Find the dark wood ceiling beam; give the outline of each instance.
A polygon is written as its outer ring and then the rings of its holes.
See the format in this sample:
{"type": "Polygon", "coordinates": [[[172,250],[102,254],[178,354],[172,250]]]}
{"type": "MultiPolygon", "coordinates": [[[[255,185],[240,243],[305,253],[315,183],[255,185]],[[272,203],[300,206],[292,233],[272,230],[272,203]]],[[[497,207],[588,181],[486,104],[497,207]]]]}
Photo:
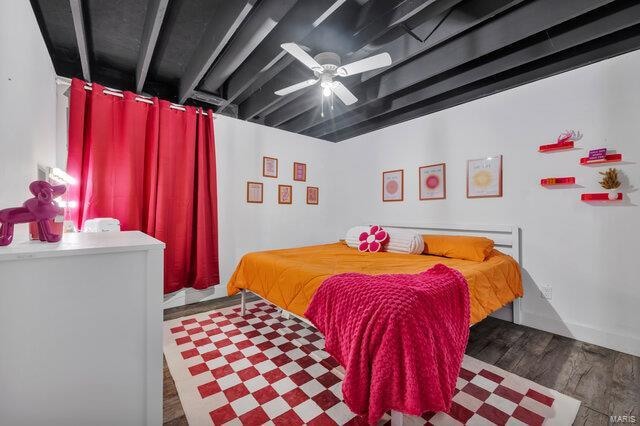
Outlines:
{"type": "MultiPolygon", "coordinates": [[[[300,0],[285,18],[285,22],[277,27],[262,41],[261,45],[231,76],[227,82],[225,96],[229,101],[233,101],[252,85],[263,74],[287,56],[280,45],[290,41],[299,42],[309,35],[313,30],[324,22],[328,17],[327,12],[334,12],[345,0],[300,0]]],[[[293,58],[285,60],[290,64],[293,58]]]]}
{"type": "Polygon", "coordinates": [[[203,36],[180,81],[179,86],[179,102],[184,103],[191,95],[206,73],[256,4],[258,0],[234,0],[222,3],[212,14],[213,18],[211,24],[207,26],[207,30],[203,36]]]}
{"type": "Polygon", "coordinates": [[[149,68],[150,63],[153,55],[168,4],[168,0],[149,0],[145,21],[142,38],[140,53],[136,69],[136,89],[137,93],[142,93],[149,68]]]}
{"type": "Polygon", "coordinates": [[[84,81],[91,82],[88,47],[82,1],[80,0],[69,0],[72,14],[74,28],[81,65],[84,81]]]}
{"type": "MultiPolygon", "coordinates": [[[[364,27],[361,25],[355,30],[351,40],[355,56],[364,49],[368,51],[367,44],[372,42],[381,35],[402,23],[401,16],[405,16],[404,20],[414,15],[411,10],[425,14],[432,13],[434,17],[441,13],[446,5],[457,3],[461,0],[428,0],[424,1],[398,0],[391,1],[385,0],[378,0],[364,6],[361,11],[359,21],[365,22],[364,27]],[[393,15],[394,6],[397,9],[402,6],[402,15],[393,15]],[[379,15],[384,15],[388,19],[377,19],[379,15]],[[362,34],[366,34],[369,38],[365,38],[362,34]],[[431,6],[426,10],[425,5],[431,6]],[[364,30],[358,35],[360,30],[364,30]]],[[[275,90],[265,90],[264,86],[261,91],[246,100],[245,103],[265,108],[257,109],[240,106],[240,117],[244,119],[250,119],[276,104],[287,104],[294,98],[301,100],[301,94],[310,93],[311,88],[288,96],[288,100],[275,95],[274,91],[298,82],[289,79],[280,86],[275,87],[275,90]]],[[[349,62],[353,59],[349,58],[342,58],[344,63],[349,62]]],[[[360,59],[360,57],[354,57],[353,60],[360,59]]]]}
{"type": "MultiPolygon", "coordinates": [[[[261,89],[257,96],[251,96],[239,106],[239,117],[243,119],[250,119],[259,115],[277,103],[283,101],[285,97],[280,97],[274,94],[274,92],[288,86],[294,82],[298,82],[313,78],[313,72],[297,62],[294,62],[281,74],[268,81],[261,89]],[[263,92],[274,95],[272,96],[260,96],[263,92]]],[[[312,88],[297,91],[286,97],[290,100],[297,98],[309,92],[312,88]]]]}
{"type": "Polygon", "coordinates": [[[457,5],[462,0],[414,0],[394,1],[393,8],[382,14],[376,13],[376,8],[377,4],[388,5],[391,0],[370,0],[370,9],[374,13],[367,13],[366,21],[369,22],[353,34],[354,41],[356,45],[361,45],[366,43],[379,37],[391,28],[397,26],[426,9],[429,9],[428,16],[436,16],[457,5]]]}
{"type": "Polygon", "coordinates": [[[196,90],[195,89],[190,99],[212,105],[216,107],[216,113],[225,115],[237,118],[238,113],[238,109],[237,105],[233,104],[229,104],[227,100],[209,93],[204,92],[196,90]],[[225,108],[224,112],[220,108],[224,106],[225,108]]]}
{"type": "MultiPolygon", "coordinates": [[[[360,101],[352,106],[351,111],[366,107],[370,103],[405,89],[471,61],[514,44],[534,35],[609,3],[615,0],[583,0],[579,1],[533,0],[507,11],[498,19],[494,19],[444,44],[439,45],[410,61],[402,64],[388,72],[351,90],[360,101]]],[[[308,129],[308,118],[305,113],[281,127],[287,130],[298,132],[308,129]]],[[[322,132],[322,122],[315,122],[310,133],[317,134],[322,132]]]]}
{"type": "Polygon", "coordinates": [[[435,61],[443,61],[447,64],[445,69],[449,69],[510,45],[545,30],[612,2],[612,0],[586,0],[574,1],[536,0],[511,10],[499,19],[494,20],[468,34],[449,43],[441,49],[437,49],[406,64],[396,73],[392,73],[382,76],[381,80],[379,96],[384,97],[397,91],[411,86],[427,78],[442,72],[444,67],[435,61]]]}
{"type": "Polygon", "coordinates": [[[239,95],[235,98],[234,103],[240,104],[249,98],[254,93],[261,89],[266,83],[280,74],[296,60],[290,55],[284,55],[274,64],[269,64],[269,67],[259,74],[253,82],[239,95]]]}
{"type": "MultiPolygon", "coordinates": [[[[525,0],[507,0],[499,3],[493,3],[486,14],[479,16],[472,16],[463,5],[455,8],[446,18],[436,33],[423,43],[418,42],[414,37],[406,33],[386,43],[378,45],[373,50],[371,46],[366,46],[354,55],[356,60],[378,52],[386,51],[391,55],[393,62],[392,69],[404,63],[436,46],[453,39],[523,2],[525,0]]],[[[287,109],[277,110],[265,118],[265,124],[279,127],[294,132],[300,132],[318,123],[318,116],[312,109],[317,107],[317,103],[313,105],[302,104],[303,99],[301,98],[287,109]]],[[[440,15],[427,20],[413,29],[414,33],[424,36],[429,34],[444,16],[440,15]]],[[[386,68],[361,75],[361,81],[364,82],[390,69],[386,68]]],[[[334,117],[340,116],[340,111],[335,111],[334,117]]]]}
{"type": "Polygon", "coordinates": [[[424,88],[413,90],[409,93],[390,99],[380,99],[370,104],[367,108],[349,112],[339,119],[313,131],[303,132],[307,135],[318,137],[323,137],[328,134],[334,133],[342,129],[355,126],[365,121],[374,120],[383,115],[447,93],[489,78],[494,75],[503,73],[581,45],[629,27],[640,24],[640,3],[636,3],[630,7],[617,10],[609,15],[577,25],[565,31],[560,28],[555,30],[549,30],[547,38],[541,37],[540,41],[531,44],[521,49],[487,61],[475,67],[467,69],[450,77],[433,82],[426,81],[420,85],[424,88]]]}
{"type": "MultiPolygon", "coordinates": [[[[469,13],[468,9],[469,3],[463,4],[452,9],[450,14],[443,16],[438,16],[423,23],[412,30],[414,34],[423,37],[423,41],[416,40],[411,34],[404,35],[377,47],[376,51],[387,51],[391,56],[394,64],[405,62],[421,54],[438,45],[478,26],[517,6],[527,0],[496,0],[489,2],[483,0],[488,7],[485,14],[478,16],[469,13]],[[439,22],[440,24],[436,31],[431,33],[439,22]],[[440,23],[441,18],[446,18],[440,23]]],[[[367,80],[388,70],[387,68],[370,71],[362,74],[362,83],[367,80]]]]}
{"type": "Polygon", "coordinates": [[[490,82],[477,84],[475,88],[432,102],[426,101],[412,107],[381,116],[374,120],[341,130],[323,137],[327,141],[336,142],[343,141],[364,134],[459,105],[548,77],[565,72],[609,58],[636,50],[640,47],[640,27],[636,26],[607,37],[607,42],[599,40],[590,44],[598,45],[594,47],[584,46],[581,50],[575,49],[559,54],[557,58],[534,67],[530,70],[513,75],[507,75],[490,82]]]}
{"type": "Polygon", "coordinates": [[[274,29],[295,4],[297,0],[262,0],[247,19],[246,23],[240,28],[222,54],[209,71],[199,87],[208,92],[216,92],[233,72],[239,67],[256,48],[274,29]]]}
{"type": "MultiPolygon", "coordinates": [[[[264,123],[266,126],[276,127],[286,120],[287,117],[295,117],[302,111],[307,111],[319,106],[319,96],[312,96],[308,95],[303,97],[297,98],[294,102],[293,100],[283,105],[279,108],[271,113],[266,112],[264,123]]],[[[338,100],[335,104],[341,104],[338,100]]]]}

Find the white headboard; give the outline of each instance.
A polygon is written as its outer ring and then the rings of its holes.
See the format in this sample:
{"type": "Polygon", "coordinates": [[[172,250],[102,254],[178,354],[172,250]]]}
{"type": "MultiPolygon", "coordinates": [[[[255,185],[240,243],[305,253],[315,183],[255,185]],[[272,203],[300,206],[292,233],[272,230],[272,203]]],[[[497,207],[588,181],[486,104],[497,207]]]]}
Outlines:
{"type": "MultiPolygon", "coordinates": [[[[512,257],[521,265],[520,236],[520,230],[518,226],[510,225],[477,225],[444,224],[440,223],[436,224],[402,223],[379,222],[366,222],[389,228],[399,228],[411,230],[423,234],[438,234],[472,236],[479,236],[488,238],[493,240],[496,249],[512,257]]],[[[516,299],[513,303],[491,315],[499,318],[513,321],[515,323],[520,324],[521,320],[520,313],[520,299],[516,299]]]]}

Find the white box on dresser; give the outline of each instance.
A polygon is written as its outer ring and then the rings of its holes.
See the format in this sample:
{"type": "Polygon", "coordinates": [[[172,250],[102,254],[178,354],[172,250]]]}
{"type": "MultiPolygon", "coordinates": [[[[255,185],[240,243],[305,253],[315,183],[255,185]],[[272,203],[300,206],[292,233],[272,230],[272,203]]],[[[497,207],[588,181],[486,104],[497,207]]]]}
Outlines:
{"type": "Polygon", "coordinates": [[[163,243],[140,232],[65,234],[61,243],[19,242],[0,248],[0,425],[158,425],[162,423],[162,351],[163,243]]]}

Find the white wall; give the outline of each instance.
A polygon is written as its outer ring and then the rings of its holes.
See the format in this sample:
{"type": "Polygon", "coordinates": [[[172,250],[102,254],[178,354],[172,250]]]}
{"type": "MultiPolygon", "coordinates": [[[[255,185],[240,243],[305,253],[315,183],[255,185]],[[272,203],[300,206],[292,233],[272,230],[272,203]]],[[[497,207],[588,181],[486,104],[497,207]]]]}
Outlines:
{"type": "MultiPolygon", "coordinates": [[[[30,4],[26,1],[0,1],[0,186],[0,209],[19,205],[32,195],[28,191],[28,184],[37,178],[38,164],[52,167],[55,163],[56,100],[55,73],[30,4]]],[[[28,228],[24,225],[16,226],[16,238],[24,237],[28,228]]]]}
{"type": "Polygon", "coordinates": [[[350,183],[337,192],[343,230],[354,224],[369,220],[429,223],[507,224],[518,225],[522,230],[522,254],[526,294],[523,305],[523,324],[640,355],[640,283],[638,263],[640,248],[640,197],[636,191],[640,183],[640,50],[440,112],[345,141],[337,145],[335,179],[350,183]],[[626,161],[614,166],[623,170],[628,179],[624,188],[626,201],[618,204],[590,205],[579,201],[582,192],[599,192],[597,172],[606,168],[578,166],[578,159],[596,147],[608,147],[622,153],[626,161]],[[495,154],[504,155],[504,198],[466,200],[466,160],[495,154]],[[447,163],[447,200],[418,201],[418,166],[440,162],[447,163]],[[383,170],[405,169],[405,202],[381,203],[381,174],[383,170]],[[576,129],[585,133],[578,150],[539,155],[537,146],[554,141],[556,136],[565,129],[576,129]],[[538,185],[541,177],[574,175],[584,188],[546,189],[538,185]],[[544,284],[553,286],[552,300],[544,300],[537,289],[544,284]]]}
{"type": "Polygon", "coordinates": [[[165,306],[172,306],[226,295],[226,284],[243,254],[253,251],[300,246],[337,241],[337,212],[341,210],[334,202],[336,181],[333,177],[336,145],[315,139],[219,115],[215,119],[215,136],[217,161],[219,220],[219,241],[221,284],[206,291],[181,291],[166,298],[165,306]],[[264,200],[262,204],[251,204],[246,202],[246,181],[263,182],[264,200]],[[278,158],[279,178],[262,177],[262,156],[278,158]],[[279,205],[277,201],[277,188],[279,184],[293,185],[293,205],[279,205]],[[307,163],[307,182],[293,182],[293,162],[307,163]],[[319,205],[306,205],[306,186],[319,186],[319,205]]]}

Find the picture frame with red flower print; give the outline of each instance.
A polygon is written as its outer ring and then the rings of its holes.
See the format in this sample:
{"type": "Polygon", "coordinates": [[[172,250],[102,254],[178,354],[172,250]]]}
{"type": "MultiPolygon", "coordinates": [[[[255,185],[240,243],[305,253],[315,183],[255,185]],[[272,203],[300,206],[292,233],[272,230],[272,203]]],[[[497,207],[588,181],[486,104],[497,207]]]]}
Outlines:
{"type": "Polygon", "coordinates": [[[292,186],[290,185],[278,185],[278,203],[281,204],[292,204],[292,186]]]}
{"type": "Polygon", "coordinates": [[[382,202],[392,202],[403,201],[404,195],[404,170],[400,169],[387,171],[382,173],[382,202]]]}
{"type": "Polygon", "coordinates": [[[427,165],[419,168],[419,200],[431,200],[446,199],[446,163],[439,163],[437,164],[427,165]]]}
{"type": "Polygon", "coordinates": [[[247,182],[247,203],[263,203],[263,184],[259,182],[247,182]]]}
{"type": "Polygon", "coordinates": [[[307,167],[305,163],[301,163],[295,162],[293,164],[293,180],[296,181],[306,182],[306,169],[307,167]]]}
{"type": "Polygon", "coordinates": [[[319,188],[317,187],[307,187],[306,202],[311,205],[318,205],[319,203],[319,188]]]}
{"type": "Polygon", "coordinates": [[[276,178],[278,177],[278,159],[276,158],[263,156],[263,177],[276,178]]]}

